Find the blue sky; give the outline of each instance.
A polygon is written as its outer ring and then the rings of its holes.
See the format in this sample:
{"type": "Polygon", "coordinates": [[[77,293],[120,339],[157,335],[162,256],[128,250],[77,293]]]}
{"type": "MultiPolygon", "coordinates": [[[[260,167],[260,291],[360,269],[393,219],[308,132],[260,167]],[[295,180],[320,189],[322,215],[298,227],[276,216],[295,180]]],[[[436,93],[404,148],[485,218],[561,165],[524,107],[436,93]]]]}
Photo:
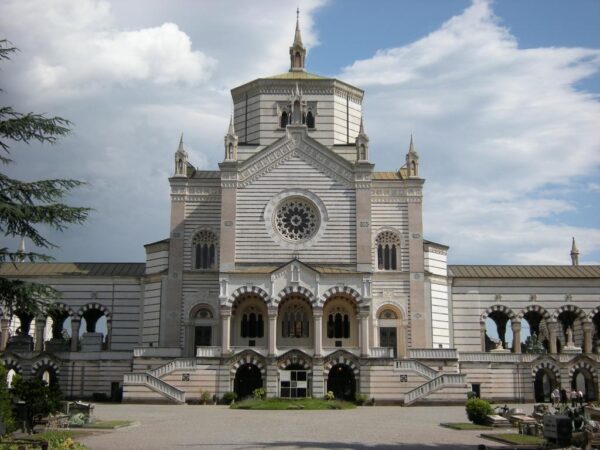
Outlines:
{"type": "MultiPolygon", "coordinates": [[[[600,263],[600,100],[600,1],[500,0],[494,2],[457,0],[401,1],[299,1],[303,36],[309,50],[308,71],[341,78],[365,90],[364,119],[371,142],[371,158],[380,171],[401,165],[412,132],[415,136],[425,178],[425,237],[450,245],[450,263],[569,264],[570,236],[576,236],[583,263],[600,263]]],[[[26,178],[57,176],[85,179],[90,185],[73,195],[72,201],[96,209],[86,225],[50,235],[60,247],[51,252],[59,260],[94,261],[143,261],[143,244],[168,236],[169,206],[168,178],[172,170],[172,154],[182,131],[194,166],[213,170],[222,157],[222,137],[226,130],[230,108],[229,89],[254,78],[288,70],[288,48],[292,40],[296,4],[278,1],[220,2],[137,0],[107,2],[94,0],[4,0],[0,5],[0,27],[21,51],[12,63],[2,63],[3,101],[22,110],[45,111],[73,119],[75,133],[54,150],[15,146],[9,174],[26,178]]]]}

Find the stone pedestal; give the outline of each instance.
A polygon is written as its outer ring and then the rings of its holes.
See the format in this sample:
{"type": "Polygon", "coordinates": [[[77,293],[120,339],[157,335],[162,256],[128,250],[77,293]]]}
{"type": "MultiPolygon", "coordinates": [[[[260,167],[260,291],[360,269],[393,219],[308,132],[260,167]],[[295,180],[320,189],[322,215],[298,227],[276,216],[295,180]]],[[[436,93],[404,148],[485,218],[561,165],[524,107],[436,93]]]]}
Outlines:
{"type": "Polygon", "coordinates": [[[68,340],[61,338],[54,338],[45,342],[45,350],[48,352],[66,352],[70,350],[70,344],[68,340]]]}
{"type": "Polygon", "coordinates": [[[81,352],[89,352],[100,351],[102,350],[103,334],[94,332],[85,332],[81,337],[81,352]]]}
{"type": "Polygon", "coordinates": [[[581,347],[571,346],[566,346],[562,348],[561,353],[568,354],[580,354],[582,353],[582,349],[581,347]]]}

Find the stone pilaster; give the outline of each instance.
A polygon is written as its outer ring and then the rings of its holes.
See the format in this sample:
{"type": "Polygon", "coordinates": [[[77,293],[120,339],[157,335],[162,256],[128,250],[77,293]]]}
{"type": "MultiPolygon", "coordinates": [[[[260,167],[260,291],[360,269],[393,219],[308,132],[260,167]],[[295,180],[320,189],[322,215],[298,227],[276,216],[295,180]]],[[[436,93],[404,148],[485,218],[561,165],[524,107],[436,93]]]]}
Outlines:
{"type": "Polygon", "coordinates": [[[278,370],[275,358],[270,358],[267,364],[266,373],[266,384],[265,389],[267,397],[274,397],[278,396],[278,370]]]}
{"type": "Polygon", "coordinates": [[[366,162],[357,163],[355,176],[356,198],[356,244],[357,270],[360,272],[372,272],[372,242],[371,213],[371,173],[373,169],[373,165],[366,162]]]}
{"type": "Polygon", "coordinates": [[[181,305],[183,293],[183,272],[185,235],[184,231],[185,219],[185,210],[187,183],[187,178],[179,179],[171,178],[171,215],[169,249],[169,263],[166,296],[161,299],[161,311],[159,337],[159,347],[180,347],[181,312],[181,305]]]}
{"type": "Polygon", "coordinates": [[[277,348],[276,349],[277,329],[277,309],[273,308],[273,309],[269,308],[268,313],[268,356],[275,356],[277,348]]]}
{"type": "Polygon", "coordinates": [[[324,377],[324,364],[321,358],[316,358],[313,360],[312,381],[312,393],[313,397],[317,398],[321,398],[325,395],[326,385],[326,381],[324,377]]]}
{"type": "Polygon", "coordinates": [[[359,315],[360,338],[361,357],[368,357],[370,353],[369,350],[369,311],[365,312],[361,311],[359,315]]]}
{"type": "Polygon", "coordinates": [[[221,272],[229,272],[235,268],[235,246],[236,224],[237,192],[237,162],[223,162],[219,164],[221,171],[221,219],[219,267],[221,272]]]}
{"type": "Polygon", "coordinates": [[[408,203],[409,263],[410,281],[410,292],[409,296],[410,312],[410,328],[413,348],[425,348],[429,346],[428,338],[431,327],[431,319],[427,314],[427,310],[425,302],[424,273],[423,225],[422,216],[422,185],[425,180],[417,179],[412,179],[406,184],[408,203]]]}
{"type": "Polygon", "coordinates": [[[485,342],[486,330],[485,322],[480,322],[480,340],[481,352],[485,352],[486,350],[485,342]]]}
{"type": "Polygon", "coordinates": [[[592,342],[592,337],[594,324],[590,322],[585,322],[583,325],[584,340],[583,345],[583,353],[593,353],[592,342]]]}
{"type": "Polygon", "coordinates": [[[108,319],[110,320],[107,320],[107,327],[106,346],[106,351],[110,351],[111,350],[112,338],[112,319],[108,319]]]}

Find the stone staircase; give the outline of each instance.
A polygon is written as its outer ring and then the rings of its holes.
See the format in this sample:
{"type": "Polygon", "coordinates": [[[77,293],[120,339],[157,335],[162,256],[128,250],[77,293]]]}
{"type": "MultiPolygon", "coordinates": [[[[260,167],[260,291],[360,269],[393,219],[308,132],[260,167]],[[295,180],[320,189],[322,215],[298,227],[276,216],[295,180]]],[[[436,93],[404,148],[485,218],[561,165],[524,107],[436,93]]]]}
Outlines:
{"type": "Polygon", "coordinates": [[[440,373],[434,369],[416,360],[396,360],[396,369],[405,370],[410,370],[417,373],[429,380],[404,394],[404,405],[407,406],[413,404],[418,401],[426,398],[431,394],[441,389],[451,387],[455,387],[459,388],[466,387],[466,377],[464,374],[454,373],[450,374],[446,373],[440,373]]]}
{"type": "Polygon", "coordinates": [[[176,359],[164,365],[152,370],[147,371],[143,373],[137,373],[125,374],[124,379],[124,387],[135,385],[142,385],[160,394],[168,400],[178,404],[184,404],[186,400],[185,396],[185,392],[162,380],[161,377],[179,369],[193,369],[197,362],[192,358],[186,359],[176,359]]]}

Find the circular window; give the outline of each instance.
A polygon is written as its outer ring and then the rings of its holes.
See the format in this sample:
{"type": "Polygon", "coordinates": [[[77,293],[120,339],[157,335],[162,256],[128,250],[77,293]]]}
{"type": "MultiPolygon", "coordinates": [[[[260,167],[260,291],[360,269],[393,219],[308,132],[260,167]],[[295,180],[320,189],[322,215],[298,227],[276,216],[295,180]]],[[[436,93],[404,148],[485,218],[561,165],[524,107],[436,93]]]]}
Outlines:
{"type": "Polygon", "coordinates": [[[314,236],[319,228],[320,222],[320,216],[317,208],[310,200],[300,197],[292,197],[284,200],[280,203],[273,215],[273,223],[274,227],[283,238],[289,241],[295,242],[307,240],[314,236]]]}

